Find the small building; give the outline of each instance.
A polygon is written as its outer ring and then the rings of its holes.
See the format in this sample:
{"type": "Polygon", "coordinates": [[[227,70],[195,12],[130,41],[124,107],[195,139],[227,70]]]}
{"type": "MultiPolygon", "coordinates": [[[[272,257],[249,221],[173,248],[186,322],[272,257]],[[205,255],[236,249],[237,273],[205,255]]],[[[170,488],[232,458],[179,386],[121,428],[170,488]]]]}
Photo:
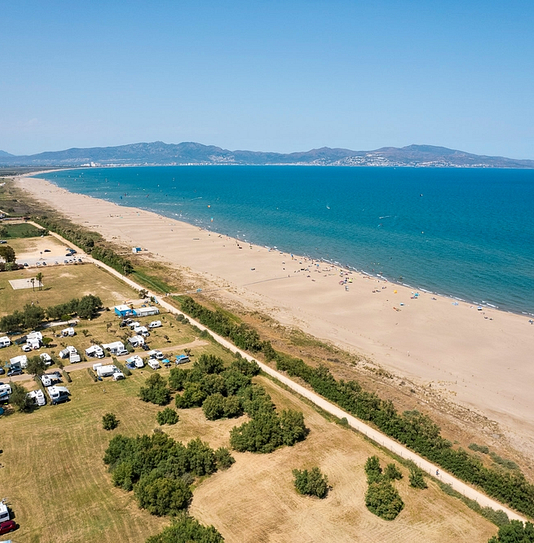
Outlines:
{"type": "Polygon", "coordinates": [[[7,347],[11,345],[11,340],[6,336],[2,337],[0,337],[0,348],[7,347]]]}
{"type": "Polygon", "coordinates": [[[119,305],[114,307],[115,314],[120,317],[124,318],[125,317],[134,316],[136,315],[135,310],[131,308],[127,305],[119,305]]]}
{"type": "Polygon", "coordinates": [[[156,307],[148,306],[150,307],[141,307],[136,309],[134,314],[138,317],[143,317],[160,314],[159,313],[159,309],[156,307]]]}

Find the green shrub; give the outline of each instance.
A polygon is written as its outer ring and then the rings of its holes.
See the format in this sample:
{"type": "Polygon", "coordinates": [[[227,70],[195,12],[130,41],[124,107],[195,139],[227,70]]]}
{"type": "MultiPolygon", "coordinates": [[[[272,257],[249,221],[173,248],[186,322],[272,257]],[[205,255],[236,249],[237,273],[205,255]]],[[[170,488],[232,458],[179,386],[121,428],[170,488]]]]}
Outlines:
{"type": "Polygon", "coordinates": [[[172,425],[176,424],[179,420],[179,417],[175,410],[169,407],[168,407],[163,410],[157,413],[157,422],[161,425],[167,424],[172,425]]]}
{"type": "Polygon", "coordinates": [[[384,478],[391,481],[395,480],[399,480],[403,478],[403,475],[394,463],[389,463],[384,471],[384,478]]]}
{"type": "Polygon", "coordinates": [[[192,492],[182,479],[174,479],[163,476],[156,469],[148,474],[141,477],[139,481],[134,487],[134,494],[140,507],[149,511],[151,514],[159,516],[168,515],[175,515],[187,508],[192,497],[192,492]]]}
{"type": "Polygon", "coordinates": [[[223,447],[221,447],[215,451],[215,456],[217,468],[220,469],[225,470],[231,467],[231,465],[235,463],[235,459],[230,453],[228,449],[223,447]]]}
{"type": "Polygon", "coordinates": [[[160,533],[147,539],[145,543],[223,543],[224,539],[218,531],[213,526],[205,527],[193,518],[181,513],[174,520],[172,525],[163,529],[160,533]]]}
{"type": "Polygon", "coordinates": [[[112,430],[116,428],[119,424],[119,421],[113,413],[106,413],[102,418],[103,428],[106,430],[112,430]]]}
{"type": "Polygon", "coordinates": [[[87,372],[92,380],[95,382],[97,382],[97,377],[94,372],[91,368],[86,368],[87,372]]]}
{"type": "Polygon", "coordinates": [[[298,493],[305,495],[315,496],[322,499],[326,497],[328,492],[328,480],[326,475],[322,474],[318,467],[315,467],[310,470],[300,470],[296,469],[292,471],[294,478],[294,485],[298,493]]]}
{"type": "Polygon", "coordinates": [[[159,405],[165,405],[169,403],[171,397],[169,388],[165,379],[160,374],[156,373],[148,378],[145,383],[147,386],[141,388],[139,394],[142,401],[149,402],[159,405]]]}
{"type": "Polygon", "coordinates": [[[382,469],[380,465],[380,459],[376,456],[370,456],[367,460],[364,468],[367,476],[367,480],[368,484],[371,484],[378,481],[382,479],[382,469]]]}
{"type": "Polygon", "coordinates": [[[426,489],[428,485],[427,484],[423,475],[423,471],[416,466],[412,466],[410,469],[409,481],[410,485],[414,488],[422,489],[426,489]]]}
{"type": "Polygon", "coordinates": [[[365,497],[365,502],[368,509],[376,515],[386,520],[391,520],[395,519],[405,506],[400,496],[391,483],[385,480],[381,480],[370,484],[365,497]]]}
{"type": "Polygon", "coordinates": [[[498,535],[491,538],[488,543],[534,543],[534,525],[530,522],[524,523],[517,520],[512,520],[507,524],[503,525],[499,529],[498,535]]]}
{"type": "Polygon", "coordinates": [[[62,373],[63,376],[66,381],[70,383],[71,381],[72,383],[72,379],[69,373],[63,370],[62,373]]]}

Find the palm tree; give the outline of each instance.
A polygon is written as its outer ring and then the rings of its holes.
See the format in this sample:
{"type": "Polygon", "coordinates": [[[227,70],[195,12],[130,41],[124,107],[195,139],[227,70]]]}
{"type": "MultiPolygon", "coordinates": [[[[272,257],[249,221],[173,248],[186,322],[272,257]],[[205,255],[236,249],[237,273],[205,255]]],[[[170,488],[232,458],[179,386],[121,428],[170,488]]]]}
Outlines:
{"type": "Polygon", "coordinates": [[[32,289],[34,292],[34,288],[35,278],[32,277],[30,280],[30,281],[32,284],[32,289]]]}
{"type": "Polygon", "coordinates": [[[39,290],[42,290],[42,283],[43,275],[40,271],[36,276],[35,278],[38,282],[39,290]]]}

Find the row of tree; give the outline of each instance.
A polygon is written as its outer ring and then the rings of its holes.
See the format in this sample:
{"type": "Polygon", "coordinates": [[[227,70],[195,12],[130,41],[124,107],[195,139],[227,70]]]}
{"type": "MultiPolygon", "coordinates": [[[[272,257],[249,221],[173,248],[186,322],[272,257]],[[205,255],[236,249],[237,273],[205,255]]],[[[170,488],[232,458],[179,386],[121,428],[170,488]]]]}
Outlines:
{"type": "Polygon", "coordinates": [[[359,418],[373,423],[382,431],[465,481],[480,486],[487,494],[529,516],[534,516],[534,486],[526,480],[523,474],[516,469],[512,472],[487,467],[477,458],[461,448],[457,449],[453,448],[452,443],[441,436],[439,427],[427,416],[416,411],[398,413],[392,402],[380,399],[376,394],[365,391],[356,381],[336,380],[325,366],[314,368],[305,364],[302,360],[283,355],[277,354],[277,369],[304,380],[318,393],[359,418]]]}
{"type": "Polygon", "coordinates": [[[172,525],[163,529],[160,533],[147,539],[145,543],[223,543],[224,539],[220,533],[212,526],[207,527],[202,525],[194,518],[182,513],[175,518],[172,525]]]}
{"type": "Polygon", "coordinates": [[[26,304],[22,311],[18,310],[11,314],[5,316],[0,319],[0,330],[6,332],[10,332],[22,329],[34,329],[47,319],[52,320],[63,319],[68,320],[71,316],[76,315],[81,318],[90,319],[94,317],[102,307],[102,303],[99,297],[92,295],[87,295],[79,299],[73,299],[67,303],[49,307],[45,310],[41,306],[34,304],[26,304]]]}
{"type": "Polygon", "coordinates": [[[108,465],[114,485],[128,491],[133,491],[140,507],[155,515],[176,515],[188,508],[192,496],[191,486],[197,478],[213,474],[219,469],[227,469],[234,461],[227,449],[221,448],[214,450],[199,438],[193,439],[186,445],[176,441],[162,432],[156,432],[151,436],[145,435],[132,438],[120,435],[111,440],[104,456],[104,463],[108,465]]]}
{"type": "MultiPolygon", "coordinates": [[[[461,448],[454,449],[451,442],[442,437],[440,428],[427,416],[416,411],[402,413],[398,413],[391,401],[382,400],[377,394],[364,390],[357,381],[336,380],[325,366],[315,368],[306,364],[300,359],[275,351],[269,341],[262,341],[255,330],[243,324],[239,324],[226,313],[210,310],[188,297],[181,299],[181,309],[219,334],[230,339],[241,348],[263,353],[267,362],[276,361],[277,369],[304,380],[319,394],[361,419],[375,424],[382,432],[396,439],[418,453],[451,472],[460,479],[479,486],[490,496],[534,518],[534,487],[519,470],[509,470],[498,468],[485,467],[480,460],[461,448]]],[[[425,484],[418,473],[413,473],[421,487],[425,484]]]]}

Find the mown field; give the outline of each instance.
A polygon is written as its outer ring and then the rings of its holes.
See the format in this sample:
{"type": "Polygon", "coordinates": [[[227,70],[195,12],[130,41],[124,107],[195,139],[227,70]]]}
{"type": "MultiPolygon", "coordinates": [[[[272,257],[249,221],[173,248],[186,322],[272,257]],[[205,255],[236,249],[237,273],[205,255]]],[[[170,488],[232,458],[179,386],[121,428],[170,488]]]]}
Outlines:
{"type": "MultiPolygon", "coordinates": [[[[279,408],[290,408],[303,411],[310,434],[306,440],[292,447],[284,447],[271,454],[234,453],[236,462],[230,469],[202,480],[195,489],[191,512],[201,522],[214,525],[229,542],[441,542],[486,542],[498,529],[459,501],[446,495],[431,480],[427,490],[409,488],[407,468],[400,466],[405,478],[395,483],[406,505],[395,521],[387,522],[370,513],[365,507],[364,497],[367,486],[363,467],[368,456],[378,454],[384,466],[393,459],[359,435],[325,418],[312,407],[266,378],[260,376],[254,379],[266,388],[279,408]],[[318,466],[328,476],[332,489],[325,501],[298,496],[292,485],[292,470],[318,466]]],[[[0,480],[1,498],[7,497],[21,528],[11,536],[19,543],[124,542],[141,542],[170,523],[169,519],[155,517],[139,509],[131,493],[114,488],[102,459],[110,438],[120,432],[129,436],[152,432],[158,425],[155,419],[160,407],[141,401],[137,396],[139,389],[153,370],[145,367],[123,381],[93,382],[85,369],[71,371],[71,402],[56,406],[45,406],[30,414],[14,413],[0,418],[0,480]],[[102,429],[102,414],[114,412],[120,420],[120,426],[110,433],[102,429]]],[[[34,275],[36,270],[0,273],[0,316],[33,302],[46,307],[91,293],[100,297],[106,307],[137,298],[137,293],[113,277],[91,265],[49,268],[44,273],[45,290],[12,290],[7,279],[34,275]]],[[[207,421],[201,409],[179,410],[180,420],[177,425],[163,428],[171,437],[185,442],[198,436],[215,448],[229,445],[229,431],[247,418],[207,421]]],[[[56,352],[66,343],[81,350],[89,346],[91,341],[107,342],[121,338],[129,331],[118,327],[119,319],[111,312],[105,312],[92,321],[80,321],[75,338],[54,338],[56,352]]],[[[166,314],[157,317],[163,321],[164,327],[154,331],[149,340],[152,348],[170,349],[194,341],[197,335],[193,329],[166,314]]],[[[222,348],[208,341],[197,342],[193,350],[193,360],[202,353],[215,354],[228,362],[232,359],[222,348]]],[[[2,360],[22,353],[19,346],[0,350],[2,360]]],[[[44,334],[52,337],[55,330],[48,329],[44,334]]],[[[140,319],[145,324],[156,317],[140,319]]],[[[159,372],[165,376],[170,370],[163,369],[159,372]]]]}

